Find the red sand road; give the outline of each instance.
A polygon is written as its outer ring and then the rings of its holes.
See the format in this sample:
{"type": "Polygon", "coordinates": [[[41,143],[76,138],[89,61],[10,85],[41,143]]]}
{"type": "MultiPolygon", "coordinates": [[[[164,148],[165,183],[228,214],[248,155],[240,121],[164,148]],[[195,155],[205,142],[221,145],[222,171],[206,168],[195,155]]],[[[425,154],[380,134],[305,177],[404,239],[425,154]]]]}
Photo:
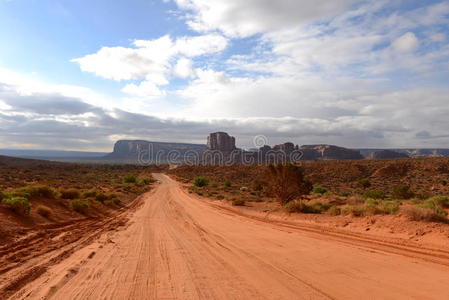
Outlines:
{"type": "Polygon", "coordinates": [[[348,234],[318,230],[249,216],[188,194],[174,181],[164,175],[154,174],[160,183],[153,191],[142,198],[143,204],[134,211],[130,211],[128,224],[99,236],[56,263],[47,265],[46,270],[7,296],[13,299],[230,299],[449,299],[449,252],[396,244],[348,234]]]}

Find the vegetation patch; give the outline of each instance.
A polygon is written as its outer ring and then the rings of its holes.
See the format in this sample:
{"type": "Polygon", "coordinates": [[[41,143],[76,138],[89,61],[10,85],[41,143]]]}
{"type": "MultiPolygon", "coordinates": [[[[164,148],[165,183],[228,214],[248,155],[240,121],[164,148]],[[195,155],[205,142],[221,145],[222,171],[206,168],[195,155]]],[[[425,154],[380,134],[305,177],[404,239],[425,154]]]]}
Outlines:
{"type": "Polygon", "coordinates": [[[201,176],[200,176],[193,178],[193,182],[194,186],[199,187],[204,187],[208,185],[209,185],[209,179],[205,177],[201,176]]]}
{"type": "Polygon", "coordinates": [[[60,191],[60,197],[63,199],[71,200],[80,198],[81,194],[79,190],[77,189],[65,189],[60,191]]]}
{"type": "Polygon", "coordinates": [[[10,198],[6,198],[2,200],[3,205],[4,204],[17,214],[24,215],[30,215],[31,205],[28,199],[24,197],[12,197],[10,198]]]}
{"type": "Polygon", "coordinates": [[[70,201],[70,207],[75,211],[82,214],[87,215],[89,211],[90,205],[89,201],[85,199],[74,199],[70,201]]]}
{"type": "Polygon", "coordinates": [[[49,218],[52,214],[53,213],[52,209],[44,205],[38,205],[36,208],[36,213],[40,215],[45,218],[49,218]]]}

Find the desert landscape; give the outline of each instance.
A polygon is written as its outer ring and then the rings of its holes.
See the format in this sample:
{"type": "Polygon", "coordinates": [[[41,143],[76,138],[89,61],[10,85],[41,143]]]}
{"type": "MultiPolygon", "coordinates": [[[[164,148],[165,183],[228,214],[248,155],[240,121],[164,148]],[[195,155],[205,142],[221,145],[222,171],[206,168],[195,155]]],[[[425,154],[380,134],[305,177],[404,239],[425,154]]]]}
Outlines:
{"type": "Polygon", "coordinates": [[[360,300],[448,300],[449,292],[449,0],[89,0],[0,0],[0,300],[313,300],[317,299],[360,300]]]}
{"type": "Polygon", "coordinates": [[[241,165],[149,166],[64,163],[2,157],[0,169],[2,194],[0,226],[0,295],[6,299],[360,299],[361,294],[372,293],[379,299],[444,299],[448,295],[449,241],[448,196],[449,162],[448,158],[328,161],[306,161],[277,165],[279,182],[269,172],[275,165],[241,165]],[[295,185],[294,177],[303,183],[295,197],[283,201],[273,188],[280,184],[283,190],[295,185]],[[301,173],[284,171],[284,168],[300,169],[301,173]]]}

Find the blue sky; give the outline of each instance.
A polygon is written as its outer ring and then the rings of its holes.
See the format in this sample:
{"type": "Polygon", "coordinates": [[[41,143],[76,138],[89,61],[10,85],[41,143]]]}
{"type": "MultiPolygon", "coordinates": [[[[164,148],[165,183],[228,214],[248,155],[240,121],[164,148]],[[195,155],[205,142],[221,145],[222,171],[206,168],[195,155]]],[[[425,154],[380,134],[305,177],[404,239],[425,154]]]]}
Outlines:
{"type": "Polygon", "coordinates": [[[447,139],[449,104],[449,1],[439,0],[424,1],[412,0],[375,1],[361,0],[310,1],[300,0],[252,0],[94,1],[0,0],[0,139],[4,148],[41,148],[108,151],[116,139],[125,138],[194,142],[203,142],[209,131],[226,130],[236,136],[240,146],[252,147],[252,136],[263,134],[273,143],[292,141],[299,144],[330,143],[350,147],[449,147],[447,139]]]}

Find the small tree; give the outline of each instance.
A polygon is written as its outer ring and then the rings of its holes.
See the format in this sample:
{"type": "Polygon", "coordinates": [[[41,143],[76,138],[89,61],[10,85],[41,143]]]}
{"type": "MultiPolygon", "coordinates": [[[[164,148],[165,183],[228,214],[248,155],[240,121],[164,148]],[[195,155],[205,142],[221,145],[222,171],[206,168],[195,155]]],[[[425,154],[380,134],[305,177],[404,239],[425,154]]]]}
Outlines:
{"type": "Polygon", "coordinates": [[[303,168],[299,166],[289,163],[285,164],[280,164],[276,165],[270,164],[267,168],[266,174],[268,187],[268,192],[275,197],[276,197],[280,204],[283,205],[297,198],[300,198],[310,193],[313,187],[311,183],[305,180],[303,168]]]}

